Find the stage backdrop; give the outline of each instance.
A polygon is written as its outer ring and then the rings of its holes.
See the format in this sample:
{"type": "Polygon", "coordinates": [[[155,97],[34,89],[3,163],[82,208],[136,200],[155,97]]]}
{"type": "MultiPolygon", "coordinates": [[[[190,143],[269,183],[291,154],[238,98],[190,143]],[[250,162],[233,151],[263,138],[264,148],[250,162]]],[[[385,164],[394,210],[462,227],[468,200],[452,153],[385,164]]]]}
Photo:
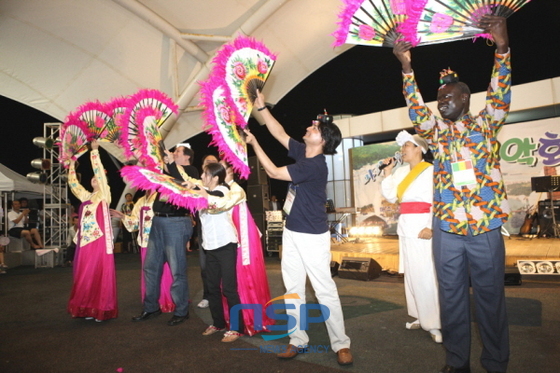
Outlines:
{"type": "MultiPolygon", "coordinates": [[[[560,157],[560,138],[559,134],[560,117],[507,125],[499,132],[501,167],[512,212],[508,222],[505,227],[510,234],[517,234],[524,221],[527,212],[532,208],[536,208],[538,201],[549,198],[548,193],[537,193],[531,191],[531,177],[550,175],[559,175],[560,157]]],[[[378,168],[380,160],[395,154],[400,147],[393,141],[350,149],[353,171],[354,204],[359,212],[356,217],[355,225],[385,225],[384,234],[396,234],[396,222],[398,218],[398,207],[389,203],[382,197],[380,187],[381,179],[378,168]]]]}

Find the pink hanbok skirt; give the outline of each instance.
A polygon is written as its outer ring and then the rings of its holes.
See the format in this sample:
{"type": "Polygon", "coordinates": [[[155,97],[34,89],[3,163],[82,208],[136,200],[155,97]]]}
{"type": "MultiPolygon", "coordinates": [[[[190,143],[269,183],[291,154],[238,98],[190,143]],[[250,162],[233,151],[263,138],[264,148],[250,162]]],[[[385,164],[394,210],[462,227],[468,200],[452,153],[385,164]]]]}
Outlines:
{"type": "MultiPolygon", "coordinates": [[[[267,303],[271,299],[269,286],[263,256],[263,250],[259,231],[248,208],[245,208],[247,225],[247,232],[241,232],[241,209],[239,205],[234,207],[232,217],[237,230],[240,242],[246,241],[248,244],[248,248],[250,263],[243,266],[243,247],[239,244],[236,267],[237,273],[238,292],[241,304],[258,304],[262,305],[262,326],[256,325],[253,310],[243,310],[243,320],[245,324],[245,329],[244,333],[251,336],[262,331],[268,332],[267,325],[274,325],[275,321],[267,316],[265,307],[267,303]],[[248,240],[241,239],[244,234],[248,240]]],[[[224,315],[229,326],[229,310],[226,298],[222,297],[224,308],[224,315]]]]}
{"type": "MultiPolygon", "coordinates": [[[[116,280],[114,257],[112,253],[108,254],[105,236],[80,247],[81,227],[78,233],[78,243],[73,264],[73,284],[67,309],[73,318],[86,317],[92,317],[99,320],[107,320],[118,316],[116,280]]],[[[102,205],[99,204],[96,211],[96,219],[101,230],[105,231],[102,205]]],[[[83,209],[80,207],[80,222],[82,217],[83,209]]],[[[91,201],[83,202],[82,207],[91,201]]]]}

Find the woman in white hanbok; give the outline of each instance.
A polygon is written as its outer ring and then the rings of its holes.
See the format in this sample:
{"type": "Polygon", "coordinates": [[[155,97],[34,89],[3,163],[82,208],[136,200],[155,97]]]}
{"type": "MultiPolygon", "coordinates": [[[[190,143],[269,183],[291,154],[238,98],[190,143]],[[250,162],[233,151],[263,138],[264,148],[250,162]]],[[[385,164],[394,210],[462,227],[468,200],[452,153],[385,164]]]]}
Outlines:
{"type": "Polygon", "coordinates": [[[383,196],[391,203],[399,202],[400,213],[397,231],[399,238],[399,272],[404,274],[405,291],[408,313],[415,321],[406,323],[406,329],[423,329],[430,332],[432,339],[438,343],[442,342],[437,280],[432,253],[432,226],[433,182],[433,165],[427,161],[432,159],[427,142],[417,135],[412,136],[407,131],[401,131],[396,138],[397,143],[401,146],[402,158],[404,165],[393,170],[394,166],[393,158],[387,158],[382,162],[388,166],[382,172],[386,175],[381,184],[383,196]]]}

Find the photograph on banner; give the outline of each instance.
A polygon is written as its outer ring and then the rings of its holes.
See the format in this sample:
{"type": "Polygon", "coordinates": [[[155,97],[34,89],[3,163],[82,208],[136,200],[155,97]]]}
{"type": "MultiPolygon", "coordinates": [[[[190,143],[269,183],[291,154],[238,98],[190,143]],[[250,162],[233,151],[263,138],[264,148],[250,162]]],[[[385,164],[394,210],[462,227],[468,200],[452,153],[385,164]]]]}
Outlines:
{"type": "MultiPolygon", "coordinates": [[[[536,177],[560,175],[560,118],[549,118],[545,119],[508,125],[503,127],[498,136],[500,144],[501,169],[511,210],[510,218],[504,227],[511,234],[518,234],[527,214],[537,210],[539,201],[550,200],[549,192],[534,192],[531,188],[531,178],[536,177]]],[[[552,193],[553,200],[560,200],[560,191],[552,193]]]]}
{"type": "MultiPolygon", "coordinates": [[[[518,234],[528,212],[536,211],[539,201],[548,200],[551,196],[547,193],[531,191],[531,177],[560,175],[560,118],[545,119],[514,124],[504,126],[498,136],[500,147],[501,169],[511,209],[511,215],[504,227],[508,234],[518,234]]],[[[367,145],[351,149],[350,154],[353,168],[352,177],[355,204],[357,211],[355,226],[380,226],[384,235],[396,235],[396,225],[398,218],[398,205],[387,202],[383,197],[381,191],[382,172],[380,168],[383,159],[394,156],[400,149],[395,141],[367,145]]],[[[553,200],[560,200],[560,191],[553,193],[553,200]]]]}
{"type": "Polygon", "coordinates": [[[358,211],[355,222],[355,226],[377,226],[381,228],[383,235],[396,235],[396,230],[398,218],[398,204],[389,203],[382,195],[381,190],[381,182],[383,178],[380,168],[383,159],[394,156],[398,152],[400,152],[400,146],[394,141],[389,142],[379,143],[350,149],[350,155],[353,169],[352,172],[352,177],[354,196],[354,204],[358,211]]]}

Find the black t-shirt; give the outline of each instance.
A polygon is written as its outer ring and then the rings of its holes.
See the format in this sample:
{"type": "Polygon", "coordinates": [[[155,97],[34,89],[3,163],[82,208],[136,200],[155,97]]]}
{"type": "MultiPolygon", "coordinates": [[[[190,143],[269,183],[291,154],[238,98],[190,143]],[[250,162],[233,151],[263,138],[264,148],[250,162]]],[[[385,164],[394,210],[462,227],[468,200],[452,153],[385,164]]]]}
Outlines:
{"type": "Polygon", "coordinates": [[[295,163],[287,166],[292,181],[290,187],[294,188],[296,192],[296,196],[290,213],[286,221],[286,228],[296,232],[314,234],[321,234],[328,231],[327,216],[325,204],[327,199],[326,192],[328,173],[325,156],[321,154],[311,158],[306,158],[305,153],[305,145],[290,138],[288,156],[294,159],[295,163]]]}
{"type": "MultiPolygon", "coordinates": [[[[153,205],[153,211],[158,213],[180,215],[189,215],[189,210],[181,207],[176,206],[170,203],[164,201],[160,201],[160,197],[159,193],[153,205]]],[[[199,179],[199,172],[194,166],[190,165],[181,166],[184,170],[187,175],[193,178],[199,179]]],[[[177,179],[183,179],[177,168],[178,166],[174,162],[168,165],[168,174],[172,176],[177,179]]]]}

